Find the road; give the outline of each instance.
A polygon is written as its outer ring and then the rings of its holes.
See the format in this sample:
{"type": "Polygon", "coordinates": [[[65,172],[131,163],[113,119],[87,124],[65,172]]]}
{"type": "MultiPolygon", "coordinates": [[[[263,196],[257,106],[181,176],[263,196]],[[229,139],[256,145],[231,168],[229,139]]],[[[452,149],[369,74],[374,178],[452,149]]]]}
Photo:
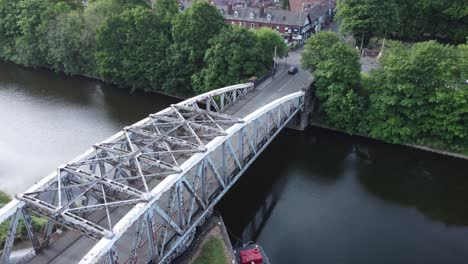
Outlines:
{"type": "Polygon", "coordinates": [[[287,65],[285,58],[279,60],[278,69],[274,78],[269,78],[257,87],[248,95],[241,99],[237,103],[226,110],[226,113],[232,115],[239,117],[244,117],[257,109],[259,105],[265,105],[270,102],[289,94],[299,91],[311,77],[311,74],[300,67],[300,52],[290,52],[287,65]],[[294,75],[290,75],[287,73],[288,65],[298,67],[298,72],[294,75]]]}

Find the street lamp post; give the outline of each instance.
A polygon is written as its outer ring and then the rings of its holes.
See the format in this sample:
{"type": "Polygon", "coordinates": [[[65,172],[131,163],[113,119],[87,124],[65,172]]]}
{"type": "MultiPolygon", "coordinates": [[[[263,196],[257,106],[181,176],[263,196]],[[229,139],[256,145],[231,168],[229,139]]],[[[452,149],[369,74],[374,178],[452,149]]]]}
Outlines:
{"type": "MultiPolygon", "coordinates": [[[[300,37],[302,34],[301,30],[303,29],[301,29],[302,25],[302,14],[304,10],[304,3],[302,3],[301,12],[300,12],[299,27],[299,33],[300,37]]],[[[300,42],[302,42],[302,38],[301,37],[300,42]]]]}

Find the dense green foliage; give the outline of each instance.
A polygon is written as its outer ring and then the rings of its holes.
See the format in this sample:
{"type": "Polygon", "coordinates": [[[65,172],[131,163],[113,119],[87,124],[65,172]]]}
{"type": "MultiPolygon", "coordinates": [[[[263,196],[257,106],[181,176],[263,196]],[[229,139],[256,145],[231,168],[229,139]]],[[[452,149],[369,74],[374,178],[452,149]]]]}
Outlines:
{"type": "Polygon", "coordinates": [[[208,91],[218,87],[235,84],[245,81],[253,76],[265,73],[272,65],[275,48],[277,49],[277,56],[281,57],[287,54],[287,47],[282,38],[277,32],[268,28],[262,28],[256,31],[248,30],[242,27],[235,26],[233,27],[226,27],[214,38],[210,42],[211,47],[206,51],[205,58],[206,66],[197,74],[193,76],[193,85],[196,92],[200,93],[208,91]]]}
{"type": "MultiPolygon", "coordinates": [[[[7,234],[8,236],[9,221],[7,221],[0,224],[0,247],[4,248],[3,247],[7,234]]],[[[33,215],[32,217],[33,229],[36,230],[42,230],[42,228],[46,225],[47,221],[46,219],[37,217],[33,215]]],[[[17,230],[16,233],[16,238],[22,238],[27,236],[27,230],[22,218],[19,219],[17,230]]],[[[0,208],[4,206],[9,202],[11,201],[11,199],[9,195],[1,191],[0,192],[0,208]]]]}
{"type": "Polygon", "coordinates": [[[360,113],[362,110],[362,101],[359,96],[360,82],[360,72],[359,55],[357,51],[340,40],[336,33],[324,31],[315,35],[306,42],[305,48],[303,53],[302,62],[304,68],[314,71],[315,79],[315,91],[320,103],[320,109],[325,115],[329,124],[352,133],[357,131],[356,124],[360,122],[360,113]]]}
{"type": "Polygon", "coordinates": [[[272,59],[275,53],[275,47],[276,49],[276,55],[279,57],[283,57],[288,53],[288,48],[284,41],[283,37],[275,30],[266,27],[262,27],[254,31],[257,39],[257,43],[260,53],[262,56],[261,60],[265,68],[269,68],[273,63],[272,59]]]}
{"type": "Polygon", "coordinates": [[[99,73],[104,79],[123,86],[129,86],[135,89],[156,90],[161,86],[164,79],[164,61],[167,47],[170,45],[169,38],[164,29],[163,21],[158,16],[150,10],[142,7],[136,7],[125,11],[106,20],[97,32],[97,48],[96,57],[99,73]]]}
{"type": "Polygon", "coordinates": [[[192,76],[200,71],[205,66],[204,59],[205,54],[209,46],[209,40],[216,36],[220,32],[222,28],[226,27],[224,19],[216,8],[206,2],[200,1],[195,3],[192,7],[174,18],[172,30],[173,42],[169,50],[168,61],[168,66],[171,70],[168,72],[167,79],[163,87],[166,92],[172,91],[185,94],[192,93],[191,80],[192,76]]]}
{"type": "Polygon", "coordinates": [[[363,46],[366,46],[372,36],[383,37],[388,33],[394,31],[397,27],[399,22],[398,17],[398,12],[395,0],[338,0],[337,5],[337,18],[341,20],[340,29],[343,33],[353,35],[356,40],[356,45],[361,46],[361,41],[363,41],[363,46]]]}
{"type": "Polygon", "coordinates": [[[458,151],[462,151],[468,149],[468,86],[466,82],[468,75],[467,63],[462,59],[468,56],[466,46],[457,47],[441,45],[433,41],[414,44],[411,48],[407,48],[399,43],[393,43],[391,50],[382,61],[383,67],[372,72],[368,80],[369,102],[369,109],[366,115],[368,123],[372,125],[366,128],[370,135],[394,142],[414,142],[429,143],[439,147],[446,147],[458,151]]]}
{"type": "Polygon", "coordinates": [[[260,51],[257,45],[255,33],[244,28],[235,26],[236,27],[228,27],[222,30],[220,34],[211,40],[211,47],[206,51],[205,59],[207,66],[198,74],[194,75],[193,80],[194,89],[198,93],[202,93],[213,89],[217,87],[221,87],[238,83],[245,80],[264,69],[260,51]]]}
{"type": "Polygon", "coordinates": [[[411,1],[403,0],[395,0],[397,4],[399,13],[400,20],[399,27],[396,31],[399,38],[410,39],[419,39],[436,38],[455,43],[464,43],[468,35],[468,6],[466,0],[453,0],[449,1],[443,0],[415,0],[411,1]]]}
{"type": "Polygon", "coordinates": [[[314,71],[316,92],[320,102],[320,112],[324,122],[351,133],[359,133],[396,143],[414,143],[457,152],[468,153],[468,45],[450,46],[431,41],[418,43],[409,48],[398,42],[391,42],[389,49],[381,60],[382,67],[375,70],[361,77],[357,52],[342,42],[330,32],[324,32],[316,35],[306,42],[302,65],[306,68],[314,71]]]}
{"type": "MultiPolygon", "coordinates": [[[[224,56],[228,54],[215,53],[206,56],[208,50],[214,48],[212,40],[218,36],[223,29],[229,28],[217,8],[205,1],[198,1],[183,12],[179,12],[176,0],[155,0],[153,8],[150,0],[90,0],[87,7],[83,7],[80,0],[0,0],[0,59],[6,60],[27,66],[48,68],[69,74],[79,74],[99,78],[123,87],[148,91],[163,91],[170,94],[191,95],[196,93],[191,80],[200,75],[202,70],[216,67],[212,64],[222,59],[214,56],[224,56]]],[[[246,49],[242,54],[254,54],[258,61],[251,67],[252,57],[243,57],[238,54],[231,54],[239,65],[247,65],[246,69],[240,69],[232,62],[222,66],[225,70],[229,69],[228,78],[216,80],[206,77],[209,83],[196,91],[205,91],[222,85],[245,80],[253,75],[262,74],[266,68],[271,66],[275,45],[279,56],[285,55],[286,47],[282,38],[277,32],[267,29],[261,29],[255,33],[245,30],[238,32],[236,40],[249,42],[238,44],[246,49]]]]}
{"type": "Polygon", "coordinates": [[[330,31],[323,31],[308,39],[305,46],[304,51],[302,54],[301,62],[304,68],[304,69],[308,69],[312,71],[315,70],[319,63],[325,60],[330,47],[337,43],[341,41],[338,35],[330,31]]]}
{"type": "Polygon", "coordinates": [[[226,263],[226,257],[224,253],[223,243],[221,239],[212,237],[214,238],[211,238],[202,246],[200,254],[195,260],[193,263],[196,264],[215,264],[226,263]]]}
{"type": "Polygon", "coordinates": [[[403,0],[339,0],[337,4],[337,17],[341,20],[340,29],[343,33],[353,35],[358,46],[363,38],[365,47],[372,36],[380,37],[391,36],[406,39],[419,39],[435,38],[454,43],[461,43],[465,42],[468,32],[468,8],[465,0],[455,0],[451,1],[441,0],[415,0],[411,1],[403,0]]]}
{"type": "Polygon", "coordinates": [[[76,11],[72,11],[72,12],[58,16],[53,23],[51,23],[47,36],[47,43],[49,49],[47,53],[47,61],[55,71],[61,71],[72,74],[89,73],[94,71],[94,64],[93,44],[92,31],[87,30],[82,12],[76,11]]]}
{"type": "Polygon", "coordinates": [[[282,9],[285,10],[290,10],[290,4],[289,0],[283,0],[281,4],[282,9]]]}

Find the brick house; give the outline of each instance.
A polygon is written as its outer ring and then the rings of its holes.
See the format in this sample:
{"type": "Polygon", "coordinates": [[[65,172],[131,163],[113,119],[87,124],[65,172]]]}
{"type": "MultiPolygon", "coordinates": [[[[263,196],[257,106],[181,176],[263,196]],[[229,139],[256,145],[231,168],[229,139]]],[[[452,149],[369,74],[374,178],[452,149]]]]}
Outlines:
{"type": "Polygon", "coordinates": [[[226,23],[246,27],[252,29],[263,27],[268,27],[276,30],[289,42],[301,39],[299,32],[299,28],[310,23],[307,13],[294,12],[282,10],[266,9],[263,7],[258,8],[248,7],[233,7],[231,4],[226,7],[218,7],[222,15],[224,16],[226,23]]]}
{"type": "Polygon", "coordinates": [[[328,21],[327,17],[331,17],[333,11],[328,9],[323,6],[316,6],[304,12],[298,12],[273,9],[239,6],[234,7],[234,6],[230,4],[227,6],[218,6],[218,8],[225,19],[226,23],[233,25],[237,25],[252,29],[263,27],[267,27],[277,30],[285,39],[289,43],[294,41],[301,42],[310,37],[312,34],[321,30],[323,25],[328,21]]]}

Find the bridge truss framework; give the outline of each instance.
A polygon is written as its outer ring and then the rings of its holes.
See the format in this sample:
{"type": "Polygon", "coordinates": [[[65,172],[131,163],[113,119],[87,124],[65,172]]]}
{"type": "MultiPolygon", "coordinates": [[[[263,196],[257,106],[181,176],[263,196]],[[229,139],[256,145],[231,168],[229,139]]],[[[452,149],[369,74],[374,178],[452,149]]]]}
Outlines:
{"type": "Polygon", "coordinates": [[[148,117],[94,146],[82,155],[69,163],[61,166],[53,173],[36,184],[0,210],[0,223],[10,220],[9,229],[0,263],[8,263],[20,216],[25,225],[36,254],[48,245],[55,227],[62,226],[97,241],[91,250],[82,258],[80,263],[147,263],[150,259],[155,263],[167,263],[187,248],[197,229],[212,212],[214,206],[233,185],[280,131],[304,106],[304,92],[298,92],[281,98],[266,105],[244,118],[239,118],[221,113],[252,89],[253,85],[249,83],[226,87],[203,94],[174,105],[148,117]],[[40,236],[31,223],[31,213],[49,219],[48,223],[40,236]]]}

